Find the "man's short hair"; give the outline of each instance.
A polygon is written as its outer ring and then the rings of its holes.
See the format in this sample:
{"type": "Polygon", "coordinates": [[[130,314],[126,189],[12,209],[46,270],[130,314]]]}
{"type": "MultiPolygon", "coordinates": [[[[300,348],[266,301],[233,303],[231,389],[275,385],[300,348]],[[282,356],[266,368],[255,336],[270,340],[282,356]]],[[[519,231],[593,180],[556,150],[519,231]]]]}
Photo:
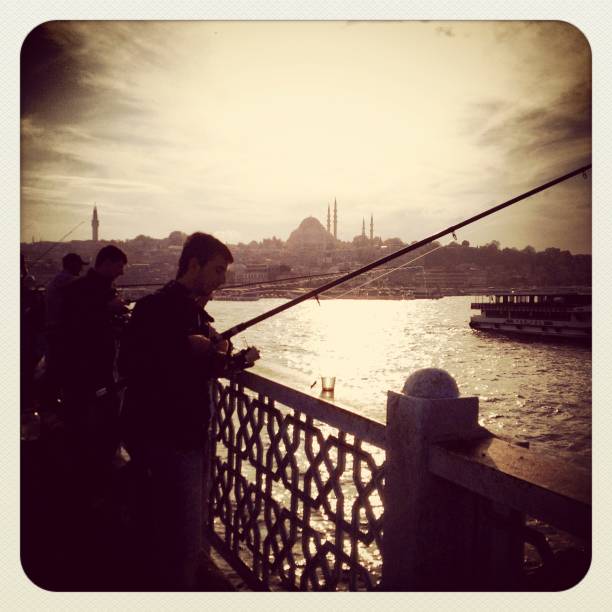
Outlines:
{"type": "Polygon", "coordinates": [[[78,254],[74,253],[67,253],[62,259],[62,268],[74,274],[79,274],[83,266],[90,264],[81,258],[78,254]]]}
{"type": "Polygon", "coordinates": [[[108,245],[100,249],[96,257],[95,263],[95,267],[99,266],[106,261],[116,262],[120,261],[127,265],[127,256],[122,250],[117,247],[113,245],[108,245]]]}
{"type": "Polygon", "coordinates": [[[212,235],[200,232],[196,232],[187,237],[180,256],[177,274],[177,278],[183,276],[187,270],[190,260],[195,256],[200,264],[203,265],[216,255],[221,255],[228,264],[233,262],[233,257],[228,247],[212,235]]]}

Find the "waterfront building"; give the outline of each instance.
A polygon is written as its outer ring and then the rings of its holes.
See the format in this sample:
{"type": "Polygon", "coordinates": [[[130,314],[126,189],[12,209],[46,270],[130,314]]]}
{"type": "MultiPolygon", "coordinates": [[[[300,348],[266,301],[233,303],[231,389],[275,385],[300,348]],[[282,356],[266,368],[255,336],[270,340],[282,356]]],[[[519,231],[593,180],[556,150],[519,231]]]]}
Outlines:
{"type": "Polygon", "coordinates": [[[236,284],[262,282],[269,280],[270,276],[270,266],[266,263],[240,263],[234,262],[228,266],[228,275],[227,284],[236,284]]]}
{"type": "Polygon", "coordinates": [[[268,264],[264,263],[258,264],[256,263],[246,264],[243,278],[243,282],[250,283],[267,281],[269,278],[269,268],[268,264]]]}

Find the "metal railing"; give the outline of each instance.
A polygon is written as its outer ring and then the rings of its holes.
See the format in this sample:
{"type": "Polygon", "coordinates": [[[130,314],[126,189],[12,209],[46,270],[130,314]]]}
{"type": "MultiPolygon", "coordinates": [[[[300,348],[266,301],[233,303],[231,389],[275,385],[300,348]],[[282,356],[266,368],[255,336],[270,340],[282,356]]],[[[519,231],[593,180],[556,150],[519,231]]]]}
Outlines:
{"type": "Polygon", "coordinates": [[[212,543],[251,588],[294,590],[371,590],[380,582],[384,471],[384,425],[352,413],[323,398],[315,397],[252,373],[243,373],[227,384],[217,383],[214,394],[216,410],[213,420],[213,434],[218,447],[212,468],[210,529],[212,543]]]}
{"type": "Polygon", "coordinates": [[[555,460],[497,438],[478,425],[478,398],[430,399],[389,392],[386,426],[356,413],[332,398],[317,396],[302,384],[302,391],[261,373],[243,372],[234,379],[217,383],[214,390],[215,411],[212,429],[216,445],[211,477],[209,528],[211,543],[253,590],[358,590],[517,589],[524,585],[525,543],[533,544],[547,566],[554,556],[544,537],[524,522],[526,515],[579,537],[589,550],[591,533],[590,471],[555,460]]]}

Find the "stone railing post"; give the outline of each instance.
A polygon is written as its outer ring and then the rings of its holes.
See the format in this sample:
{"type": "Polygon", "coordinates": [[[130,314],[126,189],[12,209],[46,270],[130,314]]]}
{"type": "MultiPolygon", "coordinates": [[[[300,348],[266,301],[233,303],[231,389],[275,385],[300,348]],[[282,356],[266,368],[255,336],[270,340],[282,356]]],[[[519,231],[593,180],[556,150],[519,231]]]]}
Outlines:
{"type": "MultiPolygon", "coordinates": [[[[389,390],[387,408],[387,442],[383,547],[383,570],[382,589],[389,590],[466,590],[491,587],[497,572],[504,572],[504,550],[494,541],[498,533],[490,528],[492,503],[465,489],[430,473],[428,467],[429,447],[437,442],[481,438],[490,434],[478,425],[478,397],[460,397],[455,380],[443,370],[428,368],[414,373],[407,379],[401,395],[389,390]],[[496,568],[485,567],[495,558],[496,568]]],[[[499,584],[505,583],[503,577],[499,577],[499,584]]]]}

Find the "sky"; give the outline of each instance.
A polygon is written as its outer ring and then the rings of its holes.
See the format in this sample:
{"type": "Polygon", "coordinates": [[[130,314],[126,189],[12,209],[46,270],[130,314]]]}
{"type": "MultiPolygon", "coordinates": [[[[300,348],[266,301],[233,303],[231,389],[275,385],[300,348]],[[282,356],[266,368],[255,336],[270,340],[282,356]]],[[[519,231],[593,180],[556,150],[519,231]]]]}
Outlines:
{"type": "MultiPolygon", "coordinates": [[[[162,239],[173,231],[207,231],[232,244],[276,236],[284,241],[306,216],[315,216],[325,225],[328,205],[338,202],[338,238],[348,240],[361,233],[362,219],[374,214],[374,233],[385,239],[420,240],[496,204],[591,162],[591,59],[589,43],[579,30],[566,22],[508,21],[376,21],[278,22],[169,21],[75,21],[43,23],[24,40],[21,57],[21,240],[58,240],[76,227],[69,239],[90,239],[92,206],[98,207],[102,240],[126,240],[142,234],[162,239]]],[[[587,178],[577,177],[458,232],[458,239],[475,245],[497,240],[504,247],[562,248],[575,253],[591,253],[591,174],[587,178]]]]}

